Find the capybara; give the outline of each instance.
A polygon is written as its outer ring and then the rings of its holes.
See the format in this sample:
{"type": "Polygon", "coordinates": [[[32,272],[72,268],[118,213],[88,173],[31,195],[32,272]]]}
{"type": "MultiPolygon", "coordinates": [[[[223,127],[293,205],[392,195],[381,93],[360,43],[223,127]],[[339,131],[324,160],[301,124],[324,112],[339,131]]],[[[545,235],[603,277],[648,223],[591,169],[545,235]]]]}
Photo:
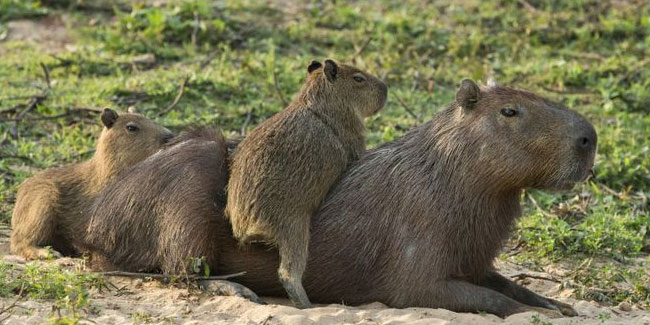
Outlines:
{"type": "Polygon", "coordinates": [[[310,221],[312,214],[317,210],[329,189],[351,163],[356,160],[365,149],[365,130],[363,118],[370,116],[380,110],[386,102],[387,87],[380,79],[351,66],[340,64],[328,59],[323,65],[315,60],[309,66],[307,80],[293,102],[284,110],[260,124],[243,140],[232,155],[231,172],[227,193],[226,214],[232,224],[234,236],[244,243],[249,243],[254,240],[262,240],[278,247],[280,259],[278,275],[291,301],[298,307],[307,308],[311,305],[302,285],[302,277],[307,261],[310,221]]]}
{"type": "Polygon", "coordinates": [[[93,157],[87,161],[63,167],[49,169],[26,180],[20,185],[11,221],[12,230],[10,242],[11,252],[29,259],[41,259],[50,256],[70,255],[76,253],[69,238],[79,236],[85,229],[85,223],[89,217],[86,213],[94,198],[116,174],[142,160],[159,150],[173,135],[169,130],[136,113],[131,112],[120,115],[107,107],[100,115],[104,127],[98,140],[93,157]],[[47,250],[44,246],[50,246],[54,251],[47,250]]]}
{"type": "MultiPolygon", "coordinates": [[[[549,314],[576,315],[569,305],[539,296],[498,274],[492,265],[513,223],[521,214],[519,198],[523,188],[566,189],[586,178],[593,163],[597,139],[594,129],[583,117],[561,105],[528,92],[497,86],[480,88],[471,80],[464,80],[456,95],[456,101],[428,122],[411,130],[403,137],[366,153],[348,169],[330,191],[320,209],[312,218],[310,251],[304,281],[306,291],[315,302],[357,304],[379,301],[393,307],[431,307],[463,312],[489,312],[503,317],[520,312],[534,310],[549,314]]],[[[221,161],[206,159],[196,168],[157,169],[161,163],[182,165],[185,158],[168,156],[163,153],[150,160],[150,169],[122,174],[136,185],[153,178],[157,182],[182,183],[175,193],[161,192],[159,186],[130,188],[126,183],[116,182],[108,186],[96,203],[93,217],[104,221],[89,229],[91,234],[96,234],[95,248],[121,269],[161,268],[163,272],[174,272],[161,266],[170,250],[181,260],[194,256],[206,256],[214,273],[223,274],[247,271],[238,281],[262,295],[281,295],[285,292],[277,279],[278,251],[255,244],[241,251],[215,198],[224,189],[203,187],[204,183],[183,183],[186,177],[228,178],[218,172],[221,161]],[[183,235],[155,233],[140,233],[146,227],[160,229],[179,228],[183,235]],[[103,234],[128,239],[131,246],[108,242],[103,234]],[[154,200],[144,208],[127,206],[131,202],[141,204],[154,200]]]]}
{"type": "Polygon", "coordinates": [[[167,148],[127,170],[108,186],[94,202],[84,244],[89,247],[95,257],[105,255],[109,258],[107,265],[98,265],[96,260],[91,262],[94,268],[108,269],[113,268],[132,271],[162,271],[167,274],[181,274],[188,271],[189,257],[207,257],[206,263],[213,269],[218,265],[217,260],[213,258],[219,251],[218,241],[210,241],[211,234],[221,227],[230,228],[223,215],[223,209],[226,203],[225,188],[227,182],[228,168],[226,143],[218,130],[207,128],[198,128],[187,132],[183,132],[172,140],[167,148]],[[191,213],[200,213],[205,218],[188,218],[191,213]],[[162,213],[166,218],[157,218],[155,211],[162,213]],[[124,218],[139,215],[140,220],[124,218]],[[113,205],[113,202],[128,202],[128,204],[113,205]],[[172,175],[181,177],[159,177],[163,175],[172,175]],[[95,229],[107,229],[99,234],[95,229]],[[110,206],[114,207],[112,211],[105,210],[110,206]],[[193,194],[191,199],[185,192],[193,194]],[[202,192],[193,189],[207,189],[202,192]],[[167,206],[175,208],[170,210],[167,206]]]}

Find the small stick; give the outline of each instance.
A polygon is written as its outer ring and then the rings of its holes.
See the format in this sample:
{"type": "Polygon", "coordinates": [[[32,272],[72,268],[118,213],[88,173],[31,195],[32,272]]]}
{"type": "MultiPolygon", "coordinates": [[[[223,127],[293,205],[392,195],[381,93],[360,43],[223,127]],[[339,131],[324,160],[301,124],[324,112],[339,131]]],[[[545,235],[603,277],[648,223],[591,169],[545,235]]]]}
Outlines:
{"type": "Polygon", "coordinates": [[[524,278],[531,278],[536,279],[549,281],[557,283],[561,283],[561,281],[551,277],[542,276],[540,275],[536,275],[525,273],[518,273],[520,274],[512,275],[511,278],[523,279],[524,278]]]}
{"type": "Polygon", "coordinates": [[[200,61],[199,69],[197,70],[201,71],[207,67],[217,56],[219,52],[217,51],[219,50],[215,50],[207,55],[207,56],[204,60],[200,61]]]}
{"type": "Polygon", "coordinates": [[[196,46],[197,40],[197,36],[199,28],[200,22],[199,16],[197,11],[194,11],[194,22],[193,20],[194,25],[193,30],[191,36],[191,44],[194,46],[196,46]]]}
{"type": "Polygon", "coordinates": [[[40,65],[44,73],[45,80],[47,85],[48,89],[52,89],[51,85],[50,76],[49,70],[45,64],[41,62],[40,65]]]}
{"type": "Polygon", "coordinates": [[[0,101],[11,100],[28,99],[29,99],[35,96],[33,95],[26,95],[22,96],[11,96],[3,98],[0,98],[0,101]]]}
{"type": "MultiPolygon", "coordinates": [[[[24,289],[24,283],[23,283],[17,295],[18,296],[9,306],[5,307],[3,306],[0,310],[0,315],[1,315],[6,312],[8,312],[12,309],[17,306],[18,301],[22,298],[22,294],[24,289]]],[[[1,319],[0,318],[0,323],[2,323],[6,320],[12,315],[8,314],[7,316],[1,319]]]]}
{"type": "Polygon", "coordinates": [[[419,120],[419,118],[413,111],[399,96],[395,95],[398,101],[401,105],[411,116],[417,120],[419,120]]]}
{"type": "Polygon", "coordinates": [[[592,95],[596,94],[596,92],[591,90],[586,89],[582,89],[562,90],[554,89],[549,87],[543,86],[541,86],[541,88],[547,91],[556,93],[561,94],[585,95],[592,95]]]}
{"type": "Polygon", "coordinates": [[[15,121],[19,121],[23,119],[26,114],[46,99],[46,95],[36,95],[38,96],[34,96],[31,98],[29,103],[25,109],[19,113],[15,119],[15,121]]]}
{"type": "Polygon", "coordinates": [[[0,159],[19,159],[25,161],[33,162],[34,161],[30,158],[26,156],[14,155],[0,155],[0,159]]]}
{"type": "Polygon", "coordinates": [[[274,85],[275,89],[278,94],[280,98],[283,103],[284,107],[288,107],[288,103],[284,97],[279,87],[279,84],[277,79],[277,75],[275,67],[275,60],[273,60],[272,69],[274,85]]]}
{"type": "Polygon", "coordinates": [[[46,116],[35,118],[29,118],[21,119],[23,118],[4,119],[0,119],[0,121],[19,121],[24,120],[28,121],[47,120],[56,119],[72,115],[79,113],[101,113],[101,111],[99,110],[88,108],[77,108],[73,109],[68,111],[68,112],[57,115],[50,116],[46,116]]]}
{"type": "Polygon", "coordinates": [[[355,52],[353,56],[353,60],[354,60],[363,53],[363,52],[372,40],[372,36],[369,36],[359,49],[355,52]]]}
{"type": "MultiPolygon", "coordinates": [[[[166,274],[148,273],[127,272],[117,271],[109,271],[105,272],[97,272],[105,276],[117,276],[134,277],[143,278],[150,277],[150,278],[168,281],[172,278],[176,277],[181,279],[181,276],[165,275],[166,274]]],[[[243,271],[242,272],[231,274],[215,276],[206,276],[188,275],[186,280],[223,280],[244,275],[247,272],[243,271]]]]}
{"type": "Polygon", "coordinates": [[[526,194],[530,200],[536,208],[538,210],[544,215],[547,216],[553,216],[553,214],[547,212],[541,208],[541,207],[533,197],[530,193],[527,192],[526,194]]]}
{"type": "Polygon", "coordinates": [[[529,11],[536,14],[539,13],[539,10],[526,1],[524,0],[518,0],[519,3],[529,11]]]}
{"type": "Polygon", "coordinates": [[[160,117],[168,113],[175,108],[175,107],[178,103],[182,97],[184,93],[186,85],[188,84],[190,77],[186,76],[182,81],[178,92],[175,98],[171,104],[157,115],[160,117]]]}
{"type": "Polygon", "coordinates": [[[246,128],[250,121],[252,116],[252,112],[254,108],[255,107],[251,106],[247,113],[246,118],[244,122],[241,127],[241,132],[239,133],[243,136],[247,135],[246,134],[246,128]]]}

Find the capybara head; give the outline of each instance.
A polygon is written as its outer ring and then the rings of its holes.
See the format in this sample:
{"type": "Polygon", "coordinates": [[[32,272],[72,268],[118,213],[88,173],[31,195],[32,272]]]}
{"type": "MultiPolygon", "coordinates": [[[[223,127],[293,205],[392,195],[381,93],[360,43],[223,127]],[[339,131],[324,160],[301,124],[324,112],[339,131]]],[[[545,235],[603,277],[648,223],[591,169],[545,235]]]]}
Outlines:
{"type": "Polygon", "coordinates": [[[324,65],[317,61],[312,61],[308,68],[309,77],[303,89],[310,88],[319,88],[326,91],[327,96],[322,96],[329,101],[335,100],[339,103],[331,103],[330,107],[353,107],[358,110],[358,114],[362,117],[367,117],[374,114],[384,106],[387,96],[387,87],[383,81],[368,73],[348,65],[337,63],[333,60],[327,59],[324,65]],[[320,85],[324,87],[317,87],[320,85]]]}
{"type": "Polygon", "coordinates": [[[456,102],[450,109],[450,136],[466,138],[462,141],[448,139],[453,143],[462,143],[472,149],[462,151],[475,157],[471,167],[477,170],[485,182],[496,184],[502,189],[515,188],[568,189],[577,182],[585,180],[589,174],[593,165],[597,142],[597,136],[593,127],[585,118],[561,104],[551,101],[529,92],[493,85],[481,88],[471,80],[464,79],[456,95],[456,102]]]}
{"type": "Polygon", "coordinates": [[[130,166],[146,158],[161,149],[169,140],[173,138],[173,133],[164,127],[143,116],[132,111],[120,114],[106,107],[101,114],[101,118],[104,128],[97,143],[96,155],[101,155],[102,159],[110,161],[114,167],[118,168],[121,166],[130,166]]]}

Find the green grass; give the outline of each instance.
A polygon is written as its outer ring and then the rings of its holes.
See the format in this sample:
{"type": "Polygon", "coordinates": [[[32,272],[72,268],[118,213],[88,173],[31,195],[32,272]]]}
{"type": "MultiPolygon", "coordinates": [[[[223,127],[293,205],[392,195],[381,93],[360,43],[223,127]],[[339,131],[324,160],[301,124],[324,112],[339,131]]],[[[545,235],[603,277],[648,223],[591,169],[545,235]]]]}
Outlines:
{"type": "Polygon", "coordinates": [[[625,300],[650,306],[650,278],[647,254],[650,249],[650,68],[650,6],[645,1],[553,1],[549,0],[507,1],[386,1],[372,5],[359,2],[313,2],[270,6],[260,1],[171,1],[157,7],[121,0],[117,6],[103,5],[100,0],[94,8],[83,2],[25,1],[0,0],[0,36],[10,19],[65,14],[75,49],[49,50],[27,42],[11,41],[0,43],[0,158],[0,223],[8,223],[17,185],[36,170],[86,159],[100,128],[94,113],[76,113],[57,119],[28,120],[61,114],[75,109],[110,107],[125,110],[132,105],[151,118],[175,100],[181,82],[188,77],[184,93],[174,110],[156,120],[176,130],[195,123],[219,125],[227,135],[239,134],[250,112],[248,130],[284,107],[282,97],[289,99],[298,91],[310,60],[331,57],[352,63],[379,75],[390,85],[389,101],[381,114],[368,120],[370,147],[395,139],[412,127],[423,122],[453,100],[457,84],[465,76],[484,81],[492,77],[501,83],[541,93],[582,113],[595,125],[600,139],[594,179],[566,193],[528,192],[522,197],[526,214],[516,227],[511,242],[522,251],[513,258],[534,267],[566,261],[580,262],[589,258],[605,259],[604,264],[589,266],[572,276],[579,285],[606,289],[602,297],[582,296],[614,303],[625,300]],[[18,116],[30,100],[16,96],[48,96],[19,122],[5,121],[18,116]],[[48,69],[51,89],[47,84],[41,64],[48,69]]]}
{"type": "Polygon", "coordinates": [[[52,324],[76,324],[82,317],[82,311],[89,306],[89,289],[100,289],[106,287],[106,284],[100,275],[77,272],[64,269],[56,265],[34,264],[28,264],[23,268],[17,268],[16,265],[0,261],[0,297],[5,297],[16,294],[33,299],[53,301],[52,324]]]}

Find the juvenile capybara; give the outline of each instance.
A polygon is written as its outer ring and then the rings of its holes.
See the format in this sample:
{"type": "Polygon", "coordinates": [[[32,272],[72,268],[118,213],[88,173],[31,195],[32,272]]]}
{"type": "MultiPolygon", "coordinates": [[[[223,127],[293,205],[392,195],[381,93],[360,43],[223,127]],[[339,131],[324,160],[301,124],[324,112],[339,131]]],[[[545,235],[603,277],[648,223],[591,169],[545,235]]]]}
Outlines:
{"type": "MultiPolygon", "coordinates": [[[[497,86],[480,88],[471,80],[464,80],[456,95],[456,101],[428,122],[411,130],[403,137],[366,153],[348,169],[330,191],[320,209],[311,219],[311,242],[304,282],[306,290],[314,302],[357,304],[379,301],[393,307],[439,307],[462,312],[484,311],[501,316],[532,310],[553,314],[576,315],[569,305],[539,296],[498,274],[492,265],[514,221],[521,213],[519,197],[523,188],[565,189],[586,178],[593,163],[597,138],[593,127],[583,117],[561,105],[528,92],[497,86]]],[[[209,159],[194,167],[159,170],[156,166],[162,162],[181,165],[185,158],[168,156],[162,152],[147,170],[122,174],[137,184],[153,178],[158,182],[181,183],[182,188],[173,193],[161,193],[159,188],[138,187],[133,189],[123,182],[112,183],[98,200],[93,218],[107,219],[89,231],[130,240],[127,246],[116,242],[111,247],[101,235],[94,246],[120,268],[130,270],[151,266],[166,272],[174,271],[160,266],[171,250],[180,261],[193,256],[206,256],[214,273],[223,274],[246,271],[237,281],[263,295],[284,295],[283,287],[277,282],[278,251],[257,244],[241,251],[226,220],[221,220],[222,208],[214,198],[224,189],[183,182],[187,174],[203,176],[207,179],[228,178],[217,171],[223,162],[209,159]],[[140,232],[147,227],[168,229],[177,224],[182,232],[174,242],[165,234],[140,232]],[[157,201],[143,208],[129,208],[127,203],[143,204],[151,200],[157,201]]]]}
{"type": "Polygon", "coordinates": [[[75,250],[71,244],[70,237],[79,236],[84,229],[85,222],[89,216],[85,213],[94,198],[116,174],[142,160],[160,149],[173,136],[169,130],[136,113],[125,113],[120,115],[111,109],[104,109],[100,117],[104,127],[97,142],[95,153],[90,160],[63,167],[49,169],[26,180],[20,185],[11,221],[12,230],[10,242],[11,252],[29,259],[47,258],[51,253],[45,246],[52,246],[54,256],[75,254],[75,250]]]}
{"type": "Polygon", "coordinates": [[[262,240],[278,247],[280,257],[279,278],[291,301],[298,307],[305,308],[311,305],[302,285],[302,277],[307,261],[310,221],[312,214],[317,210],[329,189],[351,163],[356,160],[365,149],[365,129],[363,119],[375,113],[383,107],[387,96],[387,87],[381,80],[356,68],[326,60],[324,66],[315,60],[309,65],[307,80],[293,102],[284,110],[260,124],[242,141],[233,154],[230,180],[227,192],[226,214],[231,222],[235,237],[243,243],[249,243],[253,240],[262,240]]]}

